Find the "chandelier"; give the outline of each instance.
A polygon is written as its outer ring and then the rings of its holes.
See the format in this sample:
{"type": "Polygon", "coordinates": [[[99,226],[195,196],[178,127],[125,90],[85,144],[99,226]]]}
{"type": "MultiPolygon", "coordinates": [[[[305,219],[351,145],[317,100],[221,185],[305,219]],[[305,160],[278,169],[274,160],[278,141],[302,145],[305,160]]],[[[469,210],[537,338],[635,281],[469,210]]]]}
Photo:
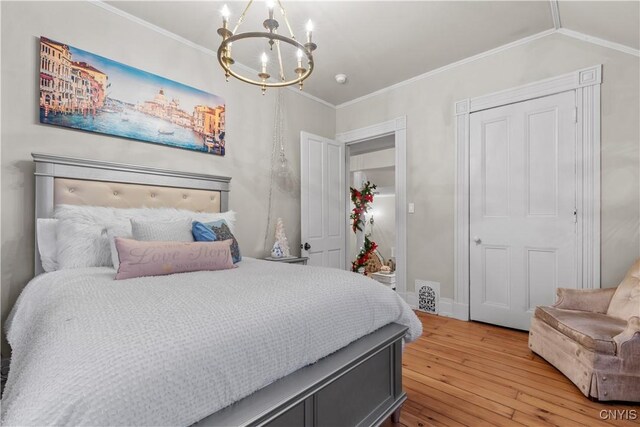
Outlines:
{"type": "Polygon", "coordinates": [[[303,81],[309,77],[314,68],[313,53],[317,46],[312,41],[313,23],[309,20],[306,25],[306,43],[301,43],[296,39],[283,6],[281,0],[276,0],[281,14],[289,33],[288,37],[278,33],[279,23],[274,17],[275,4],[273,0],[267,0],[268,17],[263,23],[265,31],[238,33],[237,32],[253,2],[250,0],[238,20],[233,30],[229,29],[230,10],[225,3],[221,11],[222,19],[222,27],[217,30],[218,34],[222,37],[222,41],[217,51],[217,58],[225,73],[226,81],[231,76],[250,84],[260,86],[264,95],[267,87],[284,87],[298,84],[301,91],[303,87],[303,81]],[[272,79],[267,66],[269,59],[265,50],[260,57],[261,67],[260,72],[255,76],[249,77],[231,68],[235,62],[232,56],[232,43],[245,39],[255,39],[262,40],[269,51],[275,51],[277,58],[277,76],[272,79]],[[296,50],[297,66],[292,70],[293,74],[286,75],[281,47],[282,43],[293,46],[296,50]],[[302,62],[306,56],[306,65],[302,62]]]}

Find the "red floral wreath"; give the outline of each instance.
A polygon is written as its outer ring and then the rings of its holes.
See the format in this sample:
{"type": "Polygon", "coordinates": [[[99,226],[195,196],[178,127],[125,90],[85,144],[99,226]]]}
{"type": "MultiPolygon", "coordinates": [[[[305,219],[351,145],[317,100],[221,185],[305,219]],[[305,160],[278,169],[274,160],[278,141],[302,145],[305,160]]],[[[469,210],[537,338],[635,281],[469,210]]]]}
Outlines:
{"type": "Polygon", "coordinates": [[[374,196],[373,192],[378,186],[367,181],[364,185],[361,191],[358,190],[352,187],[350,188],[351,200],[354,205],[350,218],[353,222],[352,227],[353,232],[363,231],[365,223],[362,217],[362,214],[366,213],[370,207],[370,205],[373,201],[374,196]]]}

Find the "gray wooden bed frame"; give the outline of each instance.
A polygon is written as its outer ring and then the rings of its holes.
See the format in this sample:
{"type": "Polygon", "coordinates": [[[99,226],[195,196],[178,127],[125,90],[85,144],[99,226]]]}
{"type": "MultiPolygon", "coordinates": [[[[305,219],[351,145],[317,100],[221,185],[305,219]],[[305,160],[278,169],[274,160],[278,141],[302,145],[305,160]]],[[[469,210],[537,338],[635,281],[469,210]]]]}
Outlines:
{"type": "MultiPolygon", "coordinates": [[[[274,426],[292,427],[331,426],[378,426],[391,416],[394,422],[399,422],[401,406],[407,397],[402,388],[402,340],[407,331],[406,327],[392,323],[356,341],[336,352],[279,380],[243,399],[199,421],[197,426],[274,426]]],[[[52,218],[54,213],[54,179],[59,178],[204,190],[220,192],[220,211],[228,210],[231,177],[179,172],[154,168],[34,153],[36,187],[35,202],[35,218],[52,218]]],[[[36,275],[43,272],[38,252],[36,238],[35,263],[36,275]]]]}

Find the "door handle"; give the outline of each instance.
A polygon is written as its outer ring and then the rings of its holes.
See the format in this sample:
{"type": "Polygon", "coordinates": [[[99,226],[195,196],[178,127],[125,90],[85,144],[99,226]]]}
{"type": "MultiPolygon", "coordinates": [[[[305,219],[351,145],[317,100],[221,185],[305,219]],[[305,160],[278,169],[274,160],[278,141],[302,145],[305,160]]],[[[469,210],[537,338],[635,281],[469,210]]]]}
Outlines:
{"type": "Polygon", "coordinates": [[[473,241],[477,244],[481,243],[481,238],[478,236],[474,236],[473,239],[473,241]]]}
{"type": "Polygon", "coordinates": [[[300,245],[300,248],[305,250],[308,251],[311,249],[311,245],[307,242],[305,242],[303,246],[303,244],[300,245]]]}

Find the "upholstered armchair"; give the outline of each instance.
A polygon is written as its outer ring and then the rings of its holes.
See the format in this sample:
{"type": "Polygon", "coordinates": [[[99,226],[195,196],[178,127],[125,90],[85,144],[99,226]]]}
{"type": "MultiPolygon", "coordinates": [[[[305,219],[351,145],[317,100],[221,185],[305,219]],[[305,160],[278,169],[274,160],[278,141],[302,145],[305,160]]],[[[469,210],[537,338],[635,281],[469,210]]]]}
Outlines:
{"type": "Polygon", "coordinates": [[[558,300],[554,305],[537,307],[532,321],[529,338],[529,348],[552,364],[572,381],[585,396],[605,401],[614,400],[640,402],[640,258],[632,267],[618,287],[592,290],[558,289],[558,300]]]}

